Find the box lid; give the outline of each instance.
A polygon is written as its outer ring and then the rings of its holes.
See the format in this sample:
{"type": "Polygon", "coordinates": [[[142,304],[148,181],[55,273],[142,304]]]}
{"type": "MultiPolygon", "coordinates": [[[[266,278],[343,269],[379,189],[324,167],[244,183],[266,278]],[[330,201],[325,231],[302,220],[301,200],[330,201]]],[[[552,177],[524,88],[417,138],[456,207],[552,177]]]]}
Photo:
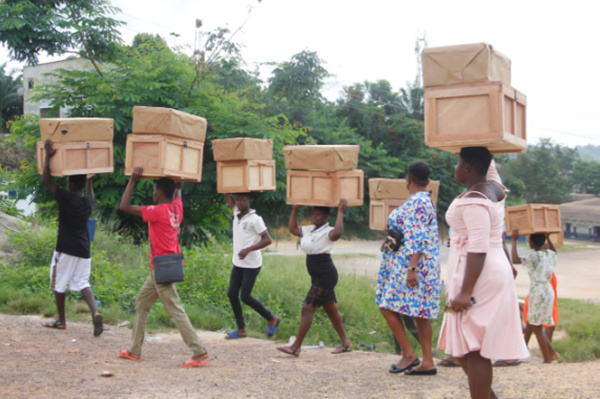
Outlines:
{"type": "Polygon", "coordinates": [[[55,142],[75,142],[98,141],[112,141],[114,133],[114,120],[111,118],[41,118],[39,121],[41,140],[44,141],[49,139],[55,142]]]}
{"type": "Polygon", "coordinates": [[[273,157],[273,141],[270,139],[260,139],[244,137],[239,138],[217,139],[211,141],[213,148],[214,161],[258,160],[271,160],[273,157]]]}
{"type": "Polygon", "coordinates": [[[283,149],[286,166],[288,169],[299,170],[322,170],[331,171],[356,169],[358,164],[358,155],[360,148],[358,145],[299,145],[297,146],[284,146],[283,149]]]}

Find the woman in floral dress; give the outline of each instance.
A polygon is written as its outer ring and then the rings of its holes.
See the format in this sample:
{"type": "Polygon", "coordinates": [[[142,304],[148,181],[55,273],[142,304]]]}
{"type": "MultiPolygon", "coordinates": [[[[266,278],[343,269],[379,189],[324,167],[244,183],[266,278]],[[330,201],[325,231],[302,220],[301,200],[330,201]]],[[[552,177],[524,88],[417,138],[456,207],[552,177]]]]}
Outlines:
{"type": "Polygon", "coordinates": [[[404,234],[404,241],[397,253],[383,245],[383,257],[379,273],[376,294],[376,303],[400,345],[402,350],[402,356],[398,363],[391,365],[390,373],[404,373],[408,375],[435,375],[437,371],[433,362],[432,345],[432,329],[430,319],[437,317],[439,313],[440,285],[439,234],[435,208],[426,189],[429,182],[430,168],[425,162],[415,162],[408,167],[407,185],[411,195],[404,204],[392,211],[388,220],[388,229],[395,228],[404,234]],[[416,355],[408,339],[402,320],[401,315],[415,317],[420,342],[423,353],[422,364],[416,355]]]}

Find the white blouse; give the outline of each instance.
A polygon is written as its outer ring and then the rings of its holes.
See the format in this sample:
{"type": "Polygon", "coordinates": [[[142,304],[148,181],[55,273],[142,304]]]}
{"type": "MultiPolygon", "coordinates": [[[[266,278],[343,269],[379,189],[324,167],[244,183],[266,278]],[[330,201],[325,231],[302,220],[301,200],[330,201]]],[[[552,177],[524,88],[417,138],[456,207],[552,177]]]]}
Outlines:
{"type": "Polygon", "coordinates": [[[335,229],[327,223],[315,230],[315,225],[301,226],[300,228],[302,235],[300,239],[300,247],[307,255],[320,254],[330,254],[336,243],[329,238],[329,232],[335,229]]]}

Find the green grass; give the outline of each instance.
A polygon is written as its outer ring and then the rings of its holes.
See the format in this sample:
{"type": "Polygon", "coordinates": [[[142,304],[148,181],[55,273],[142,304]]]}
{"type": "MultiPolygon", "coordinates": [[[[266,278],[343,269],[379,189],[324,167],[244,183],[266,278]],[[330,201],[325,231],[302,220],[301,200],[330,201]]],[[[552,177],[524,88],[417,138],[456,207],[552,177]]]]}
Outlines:
{"type": "MultiPolygon", "coordinates": [[[[106,322],[115,325],[126,320],[133,323],[135,299],[149,272],[147,244],[136,246],[127,236],[105,231],[100,225],[92,251],[92,269],[91,284],[96,296],[101,302],[100,310],[106,322]]],[[[50,317],[55,314],[53,295],[48,286],[48,268],[49,258],[55,243],[55,227],[51,222],[47,227],[39,226],[9,235],[16,251],[15,259],[0,264],[0,312],[12,314],[39,314],[50,317]]],[[[186,281],[178,284],[178,292],[193,325],[197,328],[228,331],[235,328],[234,318],[226,295],[231,267],[231,245],[214,242],[205,247],[196,247],[184,250],[186,281]]],[[[310,278],[306,270],[304,256],[267,255],[253,292],[254,296],[283,319],[274,339],[284,342],[297,333],[303,300],[310,286],[310,278]]],[[[341,274],[335,290],[347,333],[354,344],[376,345],[378,351],[390,352],[394,351],[392,334],[374,302],[376,278],[354,274],[341,274]]],[[[566,332],[566,338],[556,339],[553,343],[563,362],[585,361],[600,358],[600,304],[559,298],[560,322],[558,329],[566,332]]],[[[305,340],[305,345],[313,345],[323,340],[328,346],[338,345],[339,339],[324,311],[320,309],[316,312],[312,326],[305,340]]],[[[89,311],[79,293],[68,292],[67,319],[89,321],[89,311]]],[[[175,328],[162,306],[158,301],[152,308],[148,321],[148,330],[154,332],[175,328]]],[[[264,338],[265,320],[245,305],[244,312],[250,336],[264,338]]],[[[438,335],[442,316],[433,321],[434,345],[438,335]]],[[[420,350],[419,345],[409,336],[416,351],[420,350]]]]}

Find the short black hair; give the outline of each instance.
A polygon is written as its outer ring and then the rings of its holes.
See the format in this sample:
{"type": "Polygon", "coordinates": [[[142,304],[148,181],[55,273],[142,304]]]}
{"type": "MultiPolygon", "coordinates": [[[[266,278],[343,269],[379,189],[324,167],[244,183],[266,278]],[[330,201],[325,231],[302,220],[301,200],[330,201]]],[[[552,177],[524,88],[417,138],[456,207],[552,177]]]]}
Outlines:
{"type": "Polygon", "coordinates": [[[316,206],[312,208],[314,209],[312,210],[316,210],[328,216],[330,215],[331,208],[330,207],[316,206]]]}
{"type": "Polygon", "coordinates": [[[462,148],[460,152],[460,156],[462,160],[473,167],[477,173],[481,176],[485,176],[488,170],[492,159],[492,155],[487,147],[480,146],[478,147],[466,147],[462,148]]]}
{"type": "Polygon", "coordinates": [[[428,182],[430,174],[431,174],[431,170],[429,166],[426,162],[421,161],[417,161],[410,164],[407,169],[407,177],[411,178],[413,182],[419,186],[426,186],[428,182]]]}
{"type": "Polygon", "coordinates": [[[162,177],[155,181],[155,187],[163,192],[163,193],[167,198],[172,199],[175,191],[175,184],[174,180],[164,177],[162,177]]]}
{"type": "Polygon", "coordinates": [[[87,175],[70,175],[72,176],[68,176],[68,184],[72,185],[73,188],[78,191],[83,190],[86,184],[87,179],[87,175]]]}
{"type": "Polygon", "coordinates": [[[241,196],[244,197],[249,198],[247,199],[252,199],[252,194],[249,192],[239,192],[241,193],[236,193],[235,196],[236,198],[241,196]]]}
{"type": "Polygon", "coordinates": [[[534,234],[531,234],[530,236],[530,240],[538,247],[542,247],[544,244],[546,240],[546,234],[542,233],[538,233],[534,234]]]}

